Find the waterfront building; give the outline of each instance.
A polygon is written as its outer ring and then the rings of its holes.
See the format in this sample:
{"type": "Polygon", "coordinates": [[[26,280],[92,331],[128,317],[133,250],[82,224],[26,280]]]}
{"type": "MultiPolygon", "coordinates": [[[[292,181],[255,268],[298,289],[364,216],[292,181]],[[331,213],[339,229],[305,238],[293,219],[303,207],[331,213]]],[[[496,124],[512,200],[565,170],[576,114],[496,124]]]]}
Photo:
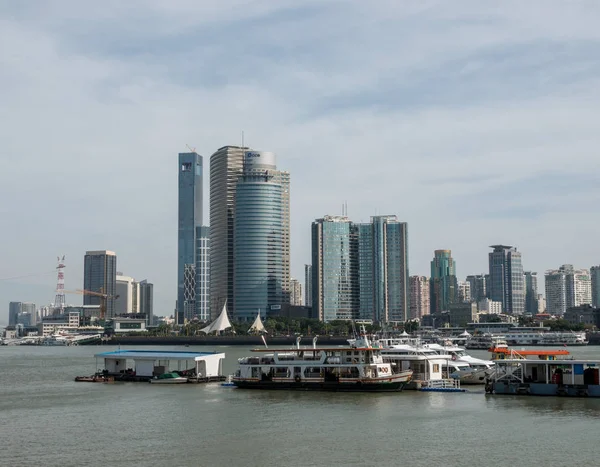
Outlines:
{"type": "Polygon", "coordinates": [[[289,304],[293,306],[303,306],[302,291],[302,287],[300,282],[296,279],[292,278],[290,281],[289,292],[290,290],[290,297],[289,304]]]}
{"type": "Polygon", "coordinates": [[[312,307],[312,265],[305,264],[305,268],[304,297],[305,297],[304,302],[306,307],[312,307]]]}
{"type": "Polygon", "coordinates": [[[519,315],[524,313],[525,309],[525,289],[521,253],[511,246],[499,245],[492,245],[493,251],[489,253],[489,272],[490,276],[489,287],[489,298],[494,301],[501,301],[503,305],[503,312],[507,314],[512,314],[519,315]]]}
{"type": "Polygon", "coordinates": [[[139,313],[146,315],[146,321],[148,326],[152,326],[154,323],[153,300],[153,284],[148,282],[147,280],[143,280],[139,282],[139,313]]]}
{"type": "Polygon", "coordinates": [[[430,285],[429,278],[425,276],[410,276],[409,282],[410,284],[410,308],[409,319],[421,319],[425,316],[430,314],[430,285]]]}
{"type": "Polygon", "coordinates": [[[10,302],[9,305],[9,320],[8,325],[11,326],[16,326],[18,320],[18,316],[21,312],[21,310],[22,302],[10,302]]]}
{"type": "Polygon", "coordinates": [[[282,221],[281,228],[281,233],[282,237],[281,241],[282,281],[282,303],[290,303],[290,296],[291,292],[289,288],[291,283],[291,242],[290,219],[290,173],[286,171],[272,170],[268,173],[273,176],[273,182],[281,185],[281,217],[282,221]]]}
{"type": "Polygon", "coordinates": [[[545,274],[545,287],[546,309],[547,313],[553,316],[561,316],[565,313],[567,301],[566,292],[566,273],[562,270],[548,270],[545,274]]]}
{"type": "Polygon", "coordinates": [[[469,303],[472,301],[472,297],[471,292],[470,283],[466,281],[458,281],[458,302],[461,303],[469,303]]]}
{"type": "Polygon", "coordinates": [[[566,278],[567,282],[567,308],[572,307],[578,307],[582,305],[591,305],[592,301],[592,289],[590,272],[586,269],[581,269],[577,270],[571,269],[570,273],[568,273],[566,278]]]}
{"type": "Polygon", "coordinates": [[[177,282],[178,286],[176,320],[176,324],[182,325],[186,320],[190,320],[197,316],[199,304],[196,299],[197,253],[197,240],[198,228],[202,226],[203,214],[203,158],[195,152],[179,153],[178,192],[178,249],[177,282]]]}
{"type": "Polygon", "coordinates": [[[434,250],[434,258],[431,262],[430,299],[431,313],[438,313],[449,310],[450,305],[457,302],[458,294],[458,284],[456,276],[456,265],[454,260],[451,255],[451,250],[434,250]]]}
{"type": "Polygon", "coordinates": [[[478,316],[477,307],[476,303],[466,303],[452,303],[449,305],[448,316],[450,326],[462,327],[466,328],[468,324],[476,321],[478,316]]]}
{"type": "Polygon", "coordinates": [[[115,316],[118,316],[124,314],[138,313],[139,299],[139,291],[138,284],[133,277],[125,276],[122,273],[118,272],[116,278],[116,292],[117,298],[114,300],[115,316]]]}
{"type": "Polygon", "coordinates": [[[206,321],[210,320],[210,255],[211,251],[210,246],[210,228],[206,226],[197,227],[196,239],[197,243],[196,256],[196,289],[197,317],[202,321],[206,321]]]}
{"type": "Polygon", "coordinates": [[[589,271],[584,269],[577,270],[570,264],[564,264],[557,270],[550,270],[546,272],[546,296],[548,313],[555,315],[563,315],[567,308],[575,307],[592,304],[592,290],[591,277],[589,271]]]}
{"type": "Polygon", "coordinates": [[[347,320],[359,318],[358,257],[356,234],[356,230],[347,216],[332,216],[328,215],[313,222],[311,229],[312,253],[312,298],[313,315],[322,321],[327,322],[340,319],[347,320]]]}
{"type": "Polygon", "coordinates": [[[470,285],[471,301],[478,302],[482,300],[487,297],[486,278],[484,274],[478,275],[470,275],[466,277],[466,280],[470,285]]]}
{"type": "Polygon", "coordinates": [[[354,229],[357,235],[359,286],[360,318],[377,322],[386,322],[390,321],[403,322],[408,319],[410,297],[409,292],[408,257],[408,244],[407,223],[398,221],[397,215],[385,215],[383,216],[372,216],[370,224],[356,224],[354,229]]]}
{"type": "Polygon", "coordinates": [[[484,298],[478,302],[478,310],[483,313],[492,314],[502,314],[502,303],[498,301],[493,301],[488,298],[484,298]]]}
{"type": "Polygon", "coordinates": [[[590,272],[591,277],[592,299],[592,306],[595,308],[600,308],[600,266],[592,266],[590,272]]]}
{"type": "MultiPolygon", "coordinates": [[[[96,250],[92,251],[87,251],[84,258],[84,280],[83,289],[94,292],[102,293],[112,297],[116,296],[117,257],[115,252],[107,250],[96,250]]],[[[102,301],[101,297],[92,295],[83,295],[83,305],[100,305],[102,301]]],[[[107,298],[106,303],[106,319],[111,318],[115,316],[114,298],[107,298]]]]}
{"type": "Polygon", "coordinates": [[[525,288],[525,312],[529,314],[534,315],[538,313],[538,297],[537,276],[536,272],[528,272],[524,272],[525,288]]]}
{"type": "MultiPolygon", "coordinates": [[[[270,173],[276,170],[276,161],[275,154],[268,152],[246,151],[243,174],[238,182],[234,199],[235,212],[234,221],[234,296],[233,315],[237,320],[254,321],[258,311],[264,319],[268,311],[281,309],[283,301],[283,232],[282,183],[270,173]]],[[[284,288],[289,289],[289,284],[284,288]]]]}

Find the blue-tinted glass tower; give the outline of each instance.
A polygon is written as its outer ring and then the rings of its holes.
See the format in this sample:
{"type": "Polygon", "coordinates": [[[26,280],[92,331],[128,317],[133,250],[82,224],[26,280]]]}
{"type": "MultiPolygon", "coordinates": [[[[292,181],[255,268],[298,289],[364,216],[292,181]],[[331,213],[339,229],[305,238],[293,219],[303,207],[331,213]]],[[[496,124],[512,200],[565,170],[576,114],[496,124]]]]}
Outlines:
{"type": "Polygon", "coordinates": [[[197,268],[198,264],[197,257],[197,240],[202,224],[202,203],[203,199],[202,192],[202,157],[195,152],[179,154],[178,201],[178,285],[176,323],[183,324],[185,319],[191,319],[198,314],[196,296],[197,289],[196,284],[197,268]]]}

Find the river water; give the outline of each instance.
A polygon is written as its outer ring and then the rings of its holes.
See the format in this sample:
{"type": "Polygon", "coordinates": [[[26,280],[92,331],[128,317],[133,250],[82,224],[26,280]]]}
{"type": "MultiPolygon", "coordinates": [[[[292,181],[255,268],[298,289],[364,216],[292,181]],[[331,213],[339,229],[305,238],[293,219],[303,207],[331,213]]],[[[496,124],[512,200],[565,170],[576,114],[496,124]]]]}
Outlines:
{"type": "MultiPolygon", "coordinates": [[[[480,386],[468,393],[424,393],[409,391],[392,394],[357,394],[277,391],[250,391],[222,387],[218,384],[165,386],[140,383],[95,384],[74,382],[74,376],[92,374],[96,369],[95,353],[114,349],[108,346],[52,347],[0,346],[0,465],[7,466],[234,466],[459,466],[472,465],[553,466],[598,464],[597,431],[600,424],[600,399],[574,399],[486,395],[480,386]]],[[[187,351],[219,350],[226,353],[225,373],[232,373],[237,365],[237,358],[248,354],[248,347],[188,347],[187,351]]],[[[600,359],[600,347],[570,348],[575,357],[600,359]]],[[[472,350],[471,355],[486,358],[486,352],[472,350]]]]}

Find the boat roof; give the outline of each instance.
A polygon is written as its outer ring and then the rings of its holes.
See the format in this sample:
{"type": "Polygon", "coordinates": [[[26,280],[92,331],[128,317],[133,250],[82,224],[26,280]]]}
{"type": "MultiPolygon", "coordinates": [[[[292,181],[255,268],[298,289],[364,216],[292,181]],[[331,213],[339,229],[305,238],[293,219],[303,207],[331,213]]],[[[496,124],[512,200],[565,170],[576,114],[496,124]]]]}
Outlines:
{"type": "Polygon", "coordinates": [[[289,353],[293,352],[296,353],[302,351],[312,351],[316,352],[321,351],[359,351],[380,350],[384,350],[380,347],[356,347],[358,348],[350,347],[330,347],[324,348],[303,347],[299,348],[285,348],[281,349],[273,348],[256,348],[251,350],[252,352],[273,353],[279,353],[284,352],[289,353]]]}
{"type": "Polygon", "coordinates": [[[506,348],[502,347],[496,347],[488,350],[493,353],[501,353],[506,354],[513,353],[523,355],[534,355],[545,356],[564,355],[568,355],[571,353],[567,350],[562,349],[542,350],[528,350],[522,349],[522,350],[506,348]]]}
{"type": "Polygon", "coordinates": [[[524,359],[504,359],[500,360],[496,360],[495,364],[512,363],[541,364],[548,365],[565,365],[580,364],[584,364],[592,366],[600,366],[600,360],[578,360],[566,359],[546,360],[524,359]]]}
{"type": "Polygon", "coordinates": [[[106,358],[125,358],[141,360],[200,360],[214,356],[226,357],[224,353],[210,352],[195,352],[173,351],[143,350],[115,350],[117,351],[112,351],[95,354],[95,357],[106,358]]]}

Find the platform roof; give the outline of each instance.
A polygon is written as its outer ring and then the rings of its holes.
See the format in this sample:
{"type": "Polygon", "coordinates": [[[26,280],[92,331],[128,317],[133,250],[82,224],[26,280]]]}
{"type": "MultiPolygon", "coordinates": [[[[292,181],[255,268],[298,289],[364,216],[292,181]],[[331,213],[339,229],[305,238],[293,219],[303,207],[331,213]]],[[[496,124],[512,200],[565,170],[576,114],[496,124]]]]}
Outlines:
{"type": "Polygon", "coordinates": [[[95,358],[118,358],[144,360],[200,360],[207,357],[218,356],[225,357],[225,353],[209,352],[196,352],[174,351],[144,350],[115,350],[117,351],[112,351],[95,354],[95,358]]]}

